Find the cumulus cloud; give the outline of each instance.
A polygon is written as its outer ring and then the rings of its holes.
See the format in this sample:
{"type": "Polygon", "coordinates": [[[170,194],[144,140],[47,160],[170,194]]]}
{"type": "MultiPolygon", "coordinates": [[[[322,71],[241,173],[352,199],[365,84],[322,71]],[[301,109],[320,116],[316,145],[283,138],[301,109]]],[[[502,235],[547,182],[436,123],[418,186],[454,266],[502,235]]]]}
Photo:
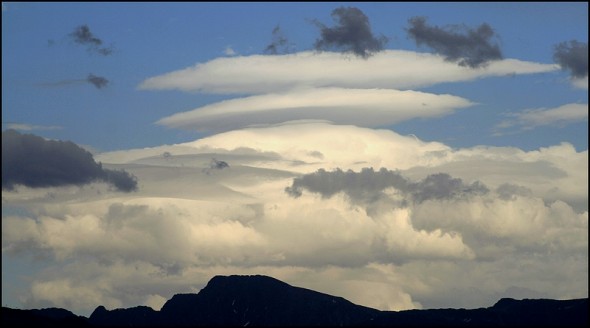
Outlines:
{"type": "Polygon", "coordinates": [[[555,62],[559,64],[563,70],[569,71],[573,78],[580,79],[588,76],[588,44],[574,40],[567,42],[563,42],[556,45],[555,44],[553,57],[555,62]]]}
{"type": "Polygon", "coordinates": [[[475,29],[463,26],[462,28],[454,27],[448,27],[428,26],[425,17],[414,17],[409,19],[410,26],[407,30],[409,36],[414,39],[417,45],[425,44],[436,52],[444,56],[446,61],[457,62],[461,66],[466,66],[472,68],[478,68],[484,66],[491,61],[501,60],[503,57],[499,46],[491,41],[495,34],[493,29],[486,22],[475,29]]]}
{"type": "Polygon", "coordinates": [[[76,27],[73,32],[68,35],[73,39],[73,41],[78,44],[87,46],[87,50],[90,52],[94,52],[99,54],[105,56],[112,54],[114,50],[113,46],[107,47],[102,47],[103,41],[97,37],[92,33],[87,25],[81,25],[76,27]]]}
{"type": "Polygon", "coordinates": [[[94,161],[92,154],[71,142],[47,140],[31,134],[21,134],[14,130],[2,131],[2,189],[12,190],[17,184],[35,188],[66,185],[83,185],[99,180],[105,181],[114,185],[118,190],[127,192],[137,190],[137,183],[133,176],[124,171],[115,171],[102,168],[102,165],[94,161]]]}
{"type": "Polygon", "coordinates": [[[89,314],[99,303],[111,308],[149,304],[155,307],[175,293],[197,292],[215,274],[268,274],[295,285],[345,297],[353,302],[388,310],[428,307],[480,307],[492,305],[499,297],[537,295],[550,298],[587,297],[587,205],[574,208],[572,200],[587,201],[587,151],[577,151],[568,143],[531,151],[508,147],[479,147],[454,149],[438,142],[426,142],[390,131],[321,123],[295,123],[278,126],[231,131],[187,143],[101,154],[95,156],[111,168],[124,169],[139,177],[143,187],[134,194],[102,194],[88,187],[49,196],[47,191],[23,188],[17,193],[3,193],[2,244],[4,257],[44,256],[50,268],[31,275],[30,285],[23,298],[28,306],[65,306],[89,314]],[[211,157],[231,163],[231,167],[207,176],[200,168],[211,163],[211,157]],[[302,195],[295,199],[283,191],[300,180],[302,195]],[[365,167],[383,167],[378,172],[365,167]],[[450,299],[440,295],[459,295],[450,299]]]}
{"type": "Polygon", "coordinates": [[[505,115],[511,118],[503,121],[495,126],[496,134],[501,135],[506,129],[513,128],[518,128],[521,130],[530,130],[542,126],[554,126],[563,127],[569,124],[580,122],[587,121],[588,117],[588,104],[580,104],[572,103],[553,108],[542,108],[525,110],[519,113],[513,113],[505,115]]]}
{"type": "Polygon", "coordinates": [[[165,126],[203,131],[225,131],[255,125],[266,125],[298,120],[312,120],[327,121],[339,124],[354,124],[358,126],[384,126],[417,117],[435,117],[451,113],[457,109],[468,107],[473,104],[466,99],[450,95],[438,95],[414,91],[403,91],[383,89],[354,89],[320,88],[299,90],[278,94],[259,95],[222,101],[160,119],[157,123],[165,126]]]}
{"type": "Polygon", "coordinates": [[[372,32],[368,17],[359,9],[355,7],[340,7],[333,10],[331,15],[337,25],[333,27],[328,27],[316,20],[315,23],[320,29],[321,36],[314,42],[314,48],[319,51],[328,50],[339,50],[343,52],[348,52],[360,57],[366,58],[377,52],[381,51],[388,40],[385,36],[375,37],[372,32]]]}
{"type": "Polygon", "coordinates": [[[341,53],[327,52],[316,53],[312,52],[301,52],[277,56],[261,55],[217,58],[194,66],[146,79],[139,85],[139,89],[148,90],[161,90],[178,89],[184,91],[196,91],[208,93],[235,94],[258,94],[282,92],[298,88],[331,87],[335,88],[370,89],[374,88],[391,89],[404,89],[424,87],[439,83],[468,81],[493,76],[507,76],[515,74],[528,74],[548,72],[558,70],[560,66],[553,64],[545,64],[509,59],[494,61],[477,70],[469,69],[446,61],[438,55],[399,50],[384,50],[372,56],[370,61],[355,57],[349,58],[341,53]]]}

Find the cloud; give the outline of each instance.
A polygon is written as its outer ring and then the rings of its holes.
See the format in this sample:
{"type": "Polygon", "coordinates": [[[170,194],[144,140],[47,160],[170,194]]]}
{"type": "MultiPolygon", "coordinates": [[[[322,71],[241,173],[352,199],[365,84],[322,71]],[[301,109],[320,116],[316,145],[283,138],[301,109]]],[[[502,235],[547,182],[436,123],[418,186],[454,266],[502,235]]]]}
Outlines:
{"type": "Polygon", "coordinates": [[[333,27],[327,27],[316,20],[314,22],[320,29],[320,38],[315,41],[314,48],[319,51],[328,50],[340,50],[343,52],[349,52],[365,59],[377,52],[382,51],[384,46],[388,40],[383,36],[376,38],[372,32],[368,17],[359,9],[355,7],[340,7],[333,10],[331,15],[337,25],[333,27]]]}
{"type": "Polygon", "coordinates": [[[89,74],[86,80],[87,82],[92,84],[93,85],[98,89],[100,89],[107,86],[109,82],[106,78],[98,76],[92,75],[94,74],[89,74]]]}
{"type": "Polygon", "coordinates": [[[237,55],[237,53],[231,46],[227,46],[224,50],[223,53],[227,56],[233,56],[237,55]]]}
{"type": "Polygon", "coordinates": [[[87,50],[90,52],[94,52],[99,54],[105,56],[112,54],[114,50],[112,46],[110,47],[100,47],[103,45],[103,41],[92,34],[88,25],[81,25],[76,27],[73,32],[68,35],[73,39],[73,41],[78,44],[87,46],[87,50]]]}
{"type": "Polygon", "coordinates": [[[87,83],[91,84],[98,89],[101,89],[107,86],[109,82],[106,78],[99,76],[93,75],[95,74],[90,73],[86,79],[72,79],[57,81],[58,82],[42,83],[38,84],[39,86],[50,87],[59,87],[87,83]]]}
{"type": "Polygon", "coordinates": [[[355,57],[351,58],[339,53],[327,52],[316,53],[312,52],[301,52],[285,55],[258,55],[234,57],[222,57],[190,67],[146,79],[139,85],[139,89],[148,90],[165,90],[176,89],[184,91],[193,91],[222,94],[258,94],[282,92],[298,88],[331,87],[335,88],[370,89],[374,88],[389,89],[400,89],[419,88],[441,83],[468,81],[493,76],[509,76],[515,74],[530,74],[557,71],[560,66],[553,64],[545,64],[508,59],[490,62],[487,66],[476,70],[468,69],[446,61],[439,56],[432,54],[398,50],[384,50],[374,55],[370,61],[355,57]]]}
{"type": "Polygon", "coordinates": [[[314,173],[308,174],[294,179],[292,185],[284,189],[292,197],[300,197],[303,189],[320,194],[328,198],[342,191],[355,201],[376,201],[384,197],[383,192],[390,187],[404,194],[417,203],[432,199],[449,199],[474,195],[484,195],[490,190],[478,181],[466,185],[460,178],[454,178],[444,173],[431,174],[421,181],[417,182],[412,182],[404,177],[399,173],[382,168],[378,171],[374,171],[373,168],[363,168],[359,173],[349,170],[345,172],[339,169],[329,172],[321,169],[314,173]]]}
{"type": "Polygon", "coordinates": [[[344,297],[360,304],[391,310],[415,308],[477,307],[490,306],[501,296],[522,297],[538,295],[549,298],[587,297],[588,229],[587,223],[588,153],[564,144],[527,151],[511,147],[489,147],[453,148],[438,142],[427,142],[391,131],[321,123],[293,123],[277,126],[236,130],[181,144],[112,152],[95,155],[110,169],[125,169],[141,181],[142,186],[135,194],[105,193],[107,186],[99,183],[79,188],[20,189],[15,193],[3,193],[2,242],[4,260],[43,257],[47,269],[31,273],[22,296],[28,306],[66,306],[89,314],[100,303],[112,308],[151,304],[157,308],[162,299],[177,293],[197,292],[215,274],[268,274],[292,284],[344,297]],[[319,184],[315,187],[330,198],[302,187],[302,196],[293,199],[284,189],[306,179],[319,184]],[[208,175],[200,169],[210,166],[212,157],[230,163],[231,167],[208,175]],[[320,180],[318,172],[322,167],[325,173],[320,180]],[[382,170],[362,169],[376,166],[382,170]]]}
{"type": "Polygon", "coordinates": [[[567,42],[562,42],[556,45],[555,44],[553,57],[555,62],[560,65],[563,70],[569,71],[573,79],[581,79],[588,76],[588,44],[574,40],[567,42]]]}
{"type": "Polygon", "coordinates": [[[97,164],[90,153],[71,142],[47,140],[31,134],[21,134],[14,130],[2,131],[2,189],[13,190],[16,185],[22,185],[34,188],[68,185],[84,185],[98,180],[108,182],[114,185],[118,190],[127,192],[137,190],[137,183],[133,176],[126,172],[103,169],[101,164],[97,164]]]}
{"type": "Polygon", "coordinates": [[[272,40],[270,44],[265,48],[264,52],[269,54],[274,55],[281,53],[285,54],[286,53],[290,53],[292,50],[293,44],[291,44],[281,30],[279,24],[272,30],[272,40]]]}
{"type": "Polygon", "coordinates": [[[525,110],[519,113],[513,113],[507,114],[511,119],[503,121],[495,126],[496,134],[500,135],[504,133],[503,130],[515,127],[517,127],[521,130],[530,130],[542,126],[555,126],[562,127],[574,123],[585,121],[588,119],[588,105],[572,103],[549,109],[543,108],[525,110]]]}
{"type": "Polygon", "coordinates": [[[60,126],[33,125],[31,124],[17,123],[6,122],[2,124],[6,126],[6,129],[10,129],[22,131],[44,130],[58,130],[63,128],[60,126]]]}
{"type": "Polygon", "coordinates": [[[461,66],[467,66],[471,68],[478,68],[486,65],[488,62],[502,59],[502,54],[499,46],[490,42],[494,35],[494,31],[486,22],[475,29],[464,27],[447,27],[441,28],[437,26],[428,26],[425,17],[413,17],[408,20],[410,26],[407,30],[408,35],[419,45],[425,44],[436,52],[444,56],[446,61],[457,62],[461,66]]]}
{"type": "Polygon", "coordinates": [[[355,89],[319,88],[290,91],[286,93],[261,95],[222,101],[160,119],[157,123],[165,126],[203,131],[225,131],[249,126],[274,124],[298,120],[312,120],[327,121],[339,124],[351,124],[370,127],[383,126],[418,117],[423,118],[441,116],[472,105],[467,99],[449,95],[438,95],[414,91],[404,91],[381,89],[355,89]]]}

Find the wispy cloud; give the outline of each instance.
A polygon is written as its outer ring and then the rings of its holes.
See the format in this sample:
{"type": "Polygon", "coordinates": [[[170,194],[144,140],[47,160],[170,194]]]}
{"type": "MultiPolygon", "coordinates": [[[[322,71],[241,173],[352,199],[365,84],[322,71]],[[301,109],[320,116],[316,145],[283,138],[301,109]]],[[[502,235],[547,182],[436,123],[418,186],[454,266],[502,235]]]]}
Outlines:
{"type": "Polygon", "coordinates": [[[294,45],[290,43],[287,38],[284,34],[279,25],[277,25],[272,32],[272,40],[270,44],[265,48],[264,52],[273,55],[280,54],[284,54],[292,52],[294,48],[294,45]]]}
{"type": "Polygon", "coordinates": [[[425,17],[414,17],[408,20],[410,26],[407,30],[409,36],[416,41],[417,45],[425,44],[436,52],[444,56],[446,60],[453,62],[458,62],[459,65],[474,68],[484,66],[490,61],[498,60],[502,59],[502,54],[498,44],[493,44],[491,40],[494,36],[494,31],[488,24],[484,23],[475,29],[464,26],[461,28],[455,26],[449,27],[428,26],[425,17]]]}
{"type": "Polygon", "coordinates": [[[562,127],[574,123],[585,121],[588,119],[588,104],[580,104],[572,103],[553,108],[528,109],[518,113],[512,113],[505,115],[511,118],[501,122],[495,126],[495,135],[501,135],[505,133],[507,129],[516,128],[521,131],[526,130],[530,130],[542,126],[553,126],[562,127]]]}
{"type": "Polygon", "coordinates": [[[103,41],[97,37],[92,33],[87,25],[81,25],[76,27],[73,32],[68,35],[73,39],[73,41],[78,44],[87,46],[87,51],[97,53],[104,56],[111,55],[115,49],[112,46],[108,47],[103,47],[103,41]]]}
{"type": "Polygon", "coordinates": [[[92,85],[98,89],[101,89],[109,85],[109,80],[103,77],[95,75],[90,73],[86,79],[71,79],[63,80],[55,82],[40,83],[36,85],[47,87],[60,87],[64,86],[81,84],[88,83],[92,85]]]}
{"type": "Polygon", "coordinates": [[[22,123],[17,123],[5,122],[7,123],[2,123],[4,124],[6,129],[11,129],[21,131],[45,130],[54,130],[63,129],[61,128],[63,127],[59,126],[35,125],[22,123]]]}
{"type": "Polygon", "coordinates": [[[355,7],[340,7],[333,10],[331,15],[337,25],[333,27],[328,27],[316,20],[314,22],[320,29],[321,36],[314,42],[314,48],[319,51],[330,50],[335,50],[350,53],[363,58],[367,58],[373,54],[383,50],[384,46],[388,40],[385,36],[375,37],[372,32],[368,17],[359,9],[355,7]]]}

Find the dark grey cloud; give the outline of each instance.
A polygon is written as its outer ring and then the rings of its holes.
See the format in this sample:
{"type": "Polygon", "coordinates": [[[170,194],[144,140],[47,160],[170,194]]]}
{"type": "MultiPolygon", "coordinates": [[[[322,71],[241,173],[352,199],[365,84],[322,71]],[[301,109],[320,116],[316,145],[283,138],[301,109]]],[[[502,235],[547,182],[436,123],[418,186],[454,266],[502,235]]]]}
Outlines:
{"type": "Polygon", "coordinates": [[[409,19],[410,26],[407,30],[408,35],[419,45],[425,44],[439,54],[443,55],[447,61],[456,62],[461,66],[467,66],[474,68],[480,67],[485,65],[490,61],[495,60],[499,60],[503,58],[499,45],[491,42],[496,32],[485,22],[475,29],[469,28],[465,26],[449,26],[442,28],[435,26],[428,26],[425,17],[414,17],[409,19]]]}
{"type": "Polygon", "coordinates": [[[120,191],[130,192],[137,190],[137,183],[136,178],[127,172],[103,169],[101,164],[94,161],[92,154],[74,143],[69,141],[62,141],[46,140],[41,137],[30,134],[22,134],[14,130],[2,131],[2,189],[13,190],[16,185],[22,185],[34,188],[63,186],[68,185],[82,185],[97,181],[104,181],[111,184],[120,191]]]}
{"type": "Polygon", "coordinates": [[[214,158],[211,160],[210,167],[212,169],[221,169],[228,168],[229,166],[229,164],[227,162],[218,160],[214,158]]]}
{"type": "Polygon", "coordinates": [[[582,78],[588,76],[588,44],[574,40],[567,42],[562,42],[554,46],[554,53],[553,57],[555,62],[560,65],[563,70],[571,71],[570,72],[573,78],[582,78]]]}
{"type": "Polygon", "coordinates": [[[109,82],[106,78],[94,75],[91,73],[90,73],[87,78],[86,81],[90,83],[96,87],[96,88],[100,89],[107,86],[109,82]]]}
{"type": "Polygon", "coordinates": [[[522,186],[506,183],[505,183],[497,187],[496,192],[502,200],[513,200],[517,196],[531,196],[532,192],[529,188],[522,186]]]}
{"type": "Polygon", "coordinates": [[[311,192],[318,193],[325,198],[329,198],[338,193],[344,192],[353,200],[357,201],[370,202],[382,199],[384,189],[394,188],[417,203],[433,199],[450,199],[464,196],[485,194],[489,191],[487,187],[478,181],[471,184],[464,183],[461,179],[452,177],[445,173],[440,173],[429,175],[423,181],[413,182],[404,177],[400,173],[382,168],[377,172],[370,168],[363,168],[359,173],[349,170],[345,172],[339,169],[330,172],[321,169],[314,173],[304,175],[294,179],[292,185],[285,188],[285,192],[291,196],[296,198],[302,195],[303,189],[311,192]]]}
{"type": "Polygon", "coordinates": [[[105,87],[109,84],[109,80],[104,77],[94,75],[94,74],[90,73],[86,79],[71,79],[63,80],[55,82],[43,83],[38,84],[39,86],[50,87],[60,87],[64,86],[82,84],[87,83],[91,84],[98,89],[101,89],[105,87]]]}
{"type": "Polygon", "coordinates": [[[72,38],[74,42],[78,44],[87,46],[87,50],[90,52],[95,52],[102,55],[106,56],[112,54],[113,50],[114,50],[112,46],[108,47],[102,47],[103,41],[97,37],[92,33],[87,25],[82,25],[75,28],[73,32],[69,34],[72,38]]]}
{"type": "Polygon", "coordinates": [[[290,53],[294,44],[291,44],[283,33],[279,25],[277,25],[272,32],[272,40],[270,44],[265,48],[264,52],[274,55],[281,53],[290,53]]]}
{"type": "Polygon", "coordinates": [[[340,7],[333,10],[331,15],[337,25],[333,27],[328,27],[316,20],[314,22],[320,29],[321,34],[314,44],[314,48],[319,51],[328,50],[339,50],[345,52],[351,52],[358,56],[366,58],[375,53],[381,51],[388,40],[385,36],[375,37],[372,32],[368,17],[359,9],[354,7],[340,7]]]}

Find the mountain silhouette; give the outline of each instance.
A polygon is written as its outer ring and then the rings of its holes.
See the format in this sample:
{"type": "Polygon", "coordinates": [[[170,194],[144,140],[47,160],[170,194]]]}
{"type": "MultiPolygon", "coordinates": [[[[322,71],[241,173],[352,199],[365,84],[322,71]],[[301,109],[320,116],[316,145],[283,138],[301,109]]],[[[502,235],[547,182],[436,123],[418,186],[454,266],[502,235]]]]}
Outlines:
{"type": "Polygon", "coordinates": [[[268,276],[255,275],[251,276],[214,276],[198,294],[177,294],[165,303],[160,312],[145,306],[122,309],[107,310],[104,306],[98,306],[88,319],[62,309],[19,310],[2,307],[2,327],[20,326],[27,327],[189,327],[216,326],[374,326],[405,327],[409,326],[434,327],[444,326],[463,327],[497,326],[504,327],[531,326],[539,327],[543,326],[566,327],[575,326],[586,327],[588,323],[588,299],[559,300],[539,299],[529,300],[502,299],[490,308],[470,309],[444,309],[393,311],[382,311],[354,304],[346,299],[291,285],[268,276]]]}

